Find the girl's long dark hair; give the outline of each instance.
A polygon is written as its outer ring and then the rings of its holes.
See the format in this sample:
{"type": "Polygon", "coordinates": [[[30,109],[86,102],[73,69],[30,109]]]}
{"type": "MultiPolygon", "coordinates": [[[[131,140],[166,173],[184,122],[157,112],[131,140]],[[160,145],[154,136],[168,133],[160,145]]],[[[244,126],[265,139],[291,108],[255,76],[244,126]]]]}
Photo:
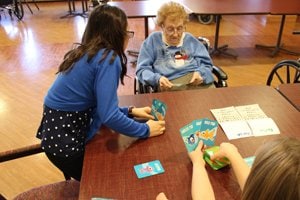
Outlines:
{"type": "Polygon", "coordinates": [[[64,60],[60,65],[57,73],[63,72],[61,73],[67,72],[72,69],[74,63],[78,61],[81,57],[87,54],[88,58],[88,62],[97,54],[100,49],[105,49],[102,58],[98,61],[100,62],[106,58],[109,52],[113,51],[113,54],[110,63],[113,63],[117,55],[121,58],[122,69],[120,77],[121,83],[124,84],[123,79],[127,72],[127,58],[124,52],[124,42],[127,36],[127,18],[124,12],[120,9],[114,6],[106,5],[100,5],[95,8],[91,13],[81,42],[77,48],[71,50],[65,54],[64,60]]]}

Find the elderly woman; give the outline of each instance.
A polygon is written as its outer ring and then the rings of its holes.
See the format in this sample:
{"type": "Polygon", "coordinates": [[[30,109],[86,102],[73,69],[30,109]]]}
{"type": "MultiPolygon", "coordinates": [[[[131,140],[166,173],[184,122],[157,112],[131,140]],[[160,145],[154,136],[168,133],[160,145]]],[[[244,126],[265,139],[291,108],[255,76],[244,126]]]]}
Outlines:
{"type": "Polygon", "coordinates": [[[205,46],[189,33],[185,32],[185,26],[188,21],[188,14],[180,3],[173,2],[169,2],[162,5],[157,14],[157,24],[161,27],[162,31],[160,32],[153,32],[143,43],[138,57],[136,74],[139,80],[144,84],[150,85],[159,91],[180,90],[213,87],[212,62],[205,46]]]}

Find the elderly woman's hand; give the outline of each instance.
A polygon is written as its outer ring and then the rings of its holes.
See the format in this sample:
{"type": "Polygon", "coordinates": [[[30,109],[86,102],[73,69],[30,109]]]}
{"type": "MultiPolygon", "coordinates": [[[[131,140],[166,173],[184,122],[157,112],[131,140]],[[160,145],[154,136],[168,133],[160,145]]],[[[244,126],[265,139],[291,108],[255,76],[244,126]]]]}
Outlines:
{"type": "Polygon", "coordinates": [[[169,79],[163,76],[161,76],[161,78],[159,80],[159,86],[162,90],[165,89],[169,89],[173,87],[173,85],[169,80],[169,79]]]}
{"type": "Polygon", "coordinates": [[[194,72],[192,78],[190,82],[190,84],[196,86],[202,83],[203,83],[203,79],[200,74],[199,72],[194,72]]]}

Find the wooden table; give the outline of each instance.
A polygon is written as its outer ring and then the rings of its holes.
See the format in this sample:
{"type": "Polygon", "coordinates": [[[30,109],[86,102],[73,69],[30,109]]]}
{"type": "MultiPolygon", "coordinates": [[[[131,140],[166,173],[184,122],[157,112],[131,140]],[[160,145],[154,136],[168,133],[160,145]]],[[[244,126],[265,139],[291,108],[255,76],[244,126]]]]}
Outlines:
{"type": "MultiPolygon", "coordinates": [[[[220,19],[220,15],[226,15],[255,14],[268,14],[270,9],[269,8],[268,0],[265,0],[262,4],[262,0],[250,0],[252,1],[244,0],[221,0],[223,1],[215,0],[178,0],[186,9],[189,13],[204,14],[216,14],[216,26],[214,46],[211,54],[220,53],[224,54],[235,57],[238,55],[226,52],[228,45],[223,45],[219,47],[218,44],[219,35],[220,19]]],[[[148,25],[148,18],[156,16],[158,10],[162,4],[166,2],[165,0],[155,1],[119,1],[109,2],[109,4],[120,7],[127,14],[128,18],[144,18],[145,38],[149,35],[148,25]]]]}
{"type": "Polygon", "coordinates": [[[214,48],[213,46],[212,54],[218,53],[227,55],[237,57],[237,54],[227,52],[228,45],[218,46],[219,31],[220,25],[220,19],[221,15],[258,15],[265,14],[282,15],[282,17],[277,39],[276,45],[272,46],[269,46],[257,44],[256,47],[259,48],[265,48],[273,50],[271,54],[272,57],[276,55],[279,51],[283,51],[290,54],[295,55],[300,55],[298,52],[294,52],[283,48],[282,45],[281,40],[285,22],[285,15],[294,15],[300,13],[300,4],[298,0],[288,0],[284,1],[280,0],[221,0],[223,1],[215,0],[211,0],[207,1],[203,0],[181,0],[182,3],[190,8],[194,13],[201,14],[216,14],[216,26],[214,48]]]}
{"type": "Polygon", "coordinates": [[[207,0],[209,1],[203,0],[200,1],[196,0],[181,0],[181,2],[191,8],[194,13],[199,14],[211,14],[215,15],[216,19],[216,26],[215,33],[214,44],[213,48],[211,52],[212,55],[217,54],[222,54],[236,58],[238,55],[234,52],[229,52],[227,44],[219,46],[219,33],[221,18],[222,15],[248,15],[269,14],[270,8],[270,0],[225,0],[219,1],[221,0],[207,0]]]}
{"type": "MultiPolygon", "coordinates": [[[[146,106],[151,105],[153,98],[157,98],[166,103],[168,107],[166,119],[167,124],[165,134],[158,137],[141,140],[126,137],[122,135],[112,132],[106,128],[101,128],[100,133],[95,136],[86,148],[83,171],[80,190],[80,199],[90,199],[93,197],[102,197],[120,199],[154,199],[159,192],[165,192],[169,199],[176,200],[191,199],[191,187],[192,165],[188,157],[186,149],[179,133],[179,129],[190,122],[195,119],[207,118],[214,119],[209,109],[216,108],[252,104],[258,103],[264,112],[275,121],[281,132],[280,135],[257,137],[252,137],[230,141],[238,147],[243,157],[253,156],[257,148],[262,144],[268,140],[284,136],[290,136],[300,138],[300,125],[299,121],[300,113],[281,95],[276,90],[271,87],[265,86],[246,86],[244,87],[239,87],[173,92],[158,93],[124,96],[120,96],[120,105],[127,105],[146,106]],[[137,178],[133,169],[134,165],[158,159],[160,160],[166,173],[142,179],[137,178]]],[[[207,167],[207,170],[214,189],[217,199],[240,199],[239,187],[231,168],[215,171],[207,167]]],[[[221,128],[219,126],[216,139],[216,145],[228,140],[221,128]]]]}
{"type": "MultiPolygon", "coordinates": [[[[280,50],[295,55],[299,55],[299,53],[290,51],[283,48],[281,41],[285,20],[285,16],[288,15],[300,14],[300,5],[298,0],[287,0],[285,1],[279,0],[223,0],[178,0],[186,9],[189,13],[204,14],[212,14],[216,16],[216,22],[215,39],[213,48],[210,54],[222,54],[235,57],[239,56],[234,52],[227,52],[228,44],[219,46],[219,38],[220,20],[222,15],[260,15],[265,14],[282,15],[282,18],[278,34],[276,46],[269,46],[257,44],[256,47],[263,48],[274,49],[271,54],[271,56],[275,56],[280,50]]],[[[162,4],[166,2],[166,0],[158,0],[156,1],[153,0],[149,1],[119,1],[109,2],[110,5],[118,6],[127,13],[128,18],[144,18],[145,38],[149,35],[148,25],[148,18],[156,16],[158,10],[162,4]]]]}
{"type": "Polygon", "coordinates": [[[292,105],[300,111],[300,83],[296,83],[294,84],[282,84],[278,86],[278,90],[292,105]]]}
{"type": "MultiPolygon", "coordinates": [[[[109,5],[116,6],[122,9],[126,14],[128,18],[143,18],[144,20],[144,32],[145,38],[147,38],[149,34],[149,18],[155,17],[157,14],[157,12],[160,7],[165,1],[166,0],[163,0],[159,1],[154,1],[156,2],[150,1],[118,1],[108,2],[109,5]]],[[[139,52],[135,50],[127,50],[128,54],[134,56],[138,57],[139,52]]],[[[132,61],[130,62],[132,63],[136,63],[136,60],[132,61]]]]}
{"type": "Polygon", "coordinates": [[[75,2],[76,4],[75,0],[68,0],[68,13],[65,15],[60,17],[61,19],[63,18],[79,16],[84,17],[89,17],[87,16],[88,8],[88,1],[86,0],[81,0],[82,10],[82,12],[77,12],[76,9],[75,2]]]}
{"type": "Polygon", "coordinates": [[[282,43],[281,41],[284,28],[286,15],[295,15],[300,14],[300,4],[298,0],[288,0],[284,1],[280,0],[270,0],[270,14],[275,15],[281,15],[281,21],[278,33],[277,40],[276,44],[272,46],[264,45],[256,45],[257,48],[263,48],[272,50],[271,55],[271,57],[273,57],[280,51],[282,51],[289,54],[298,56],[299,54],[300,56],[300,52],[295,52],[284,48],[282,43]]]}

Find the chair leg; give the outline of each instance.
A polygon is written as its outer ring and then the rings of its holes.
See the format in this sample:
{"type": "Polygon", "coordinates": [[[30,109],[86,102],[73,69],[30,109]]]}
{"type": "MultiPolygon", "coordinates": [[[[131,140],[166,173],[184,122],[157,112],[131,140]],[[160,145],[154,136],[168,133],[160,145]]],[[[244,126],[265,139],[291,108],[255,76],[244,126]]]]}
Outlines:
{"type": "MultiPolygon", "coordinates": [[[[23,4],[24,2],[31,13],[32,15],[33,13],[33,12],[30,6],[27,1],[28,0],[23,0],[23,4]]],[[[35,0],[32,0],[32,1],[38,10],[40,10],[35,0]]]]}
{"type": "Polygon", "coordinates": [[[23,0],[23,2],[24,2],[31,13],[32,15],[33,13],[33,12],[27,1],[28,0],[23,0]]]}
{"type": "Polygon", "coordinates": [[[297,15],[297,16],[294,29],[293,32],[293,34],[300,34],[300,15],[297,15]]]}
{"type": "Polygon", "coordinates": [[[36,7],[38,11],[39,10],[40,10],[35,0],[32,0],[32,1],[36,7]]]}
{"type": "Polygon", "coordinates": [[[0,200],[7,200],[1,193],[0,195],[0,200]]]}

